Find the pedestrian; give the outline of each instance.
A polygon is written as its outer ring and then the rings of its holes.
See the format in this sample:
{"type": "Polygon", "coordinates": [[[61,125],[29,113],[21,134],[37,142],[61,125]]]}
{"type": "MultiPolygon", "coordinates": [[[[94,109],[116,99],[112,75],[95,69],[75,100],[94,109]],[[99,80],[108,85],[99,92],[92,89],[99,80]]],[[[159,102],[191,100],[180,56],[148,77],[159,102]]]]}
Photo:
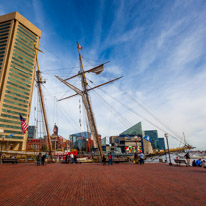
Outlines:
{"type": "Polygon", "coordinates": [[[103,165],[106,165],[106,156],[104,154],[103,157],[102,161],[103,165]]]}
{"type": "Polygon", "coordinates": [[[45,161],[46,155],[44,154],[41,159],[42,166],[43,165],[45,165],[45,161]]]}
{"type": "Polygon", "coordinates": [[[77,164],[78,162],[77,161],[77,157],[78,156],[74,155],[74,163],[77,164]]]}
{"type": "Polygon", "coordinates": [[[206,168],[206,164],[205,160],[203,160],[202,165],[203,168],[206,168]]]}
{"type": "Polygon", "coordinates": [[[72,165],[74,162],[74,157],[73,153],[70,154],[71,161],[72,165]]]}
{"type": "Polygon", "coordinates": [[[202,163],[201,159],[198,159],[195,163],[197,167],[201,167],[202,163]]]}
{"type": "Polygon", "coordinates": [[[141,151],[140,156],[140,165],[143,164],[144,166],[144,155],[141,151]]]}
{"type": "Polygon", "coordinates": [[[190,166],[190,156],[188,151],[185,156],[186,157],[187,165],[185,166],[190,166]]]}
{"type": "Polygon", "coordinates": [[[110,152],[108,155],[109,162],[108,165],[112,165],[112,157],[110,152]]]}
{"type": "Polygon", "coordinates": [[[136,151],[134,154],[134,163],[137,164],[138,164],[138,156],[136,151]]]}
{"type": "Polygon", "coordinates": [[[65,163],[69,162],[68,161],[68,153],[65,158],[65,163]]]}
{"type": "Polygon", "coordinates": [[[41,164],[41,160],[42,156],[41,153],[39,153],[36,158],[37,158],[37,166],[40,166],[41,164]]]}
{"type": "Polygon", "coordinates": [[[45,166],[47,164],[48,160],[48,153],[46,153],[45,156],[45,166]]]}
{"type": "Polygon", "coordinates": [[[196,162],[197,161],[193,160],[192,165],[194,167],[196,167],[196,162]]]}

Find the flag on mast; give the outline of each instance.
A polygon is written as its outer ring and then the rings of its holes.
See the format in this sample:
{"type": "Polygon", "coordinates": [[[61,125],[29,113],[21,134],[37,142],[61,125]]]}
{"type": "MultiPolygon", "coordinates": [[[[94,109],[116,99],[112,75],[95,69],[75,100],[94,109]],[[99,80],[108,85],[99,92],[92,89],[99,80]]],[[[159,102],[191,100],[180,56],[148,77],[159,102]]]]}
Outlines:
{"type": "Polygon", "coordinates": [[[77,48],[81,50],[82,50],[82,46],[81,46],[78,44],[77,43],[77,48]]]}
{"type": "Polygon", "coordinates": [[[21,128],[24,135],[25,133],[28,129],[28,126],[25,121],[21,114],[19,113],[21,124],[21,128]]]}

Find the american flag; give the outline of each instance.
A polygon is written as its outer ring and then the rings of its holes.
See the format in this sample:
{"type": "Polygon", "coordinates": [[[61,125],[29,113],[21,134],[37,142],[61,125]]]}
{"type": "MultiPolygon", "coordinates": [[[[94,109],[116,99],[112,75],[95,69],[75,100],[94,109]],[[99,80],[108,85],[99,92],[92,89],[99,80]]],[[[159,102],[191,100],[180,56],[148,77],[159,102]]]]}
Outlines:
{"type": "Polygon", "coordinates": [[[28,126],[20,113],[19,113],[21,124],[21,126],[23,134],[26,134],[24,133],[28,130],[28,126]]]}

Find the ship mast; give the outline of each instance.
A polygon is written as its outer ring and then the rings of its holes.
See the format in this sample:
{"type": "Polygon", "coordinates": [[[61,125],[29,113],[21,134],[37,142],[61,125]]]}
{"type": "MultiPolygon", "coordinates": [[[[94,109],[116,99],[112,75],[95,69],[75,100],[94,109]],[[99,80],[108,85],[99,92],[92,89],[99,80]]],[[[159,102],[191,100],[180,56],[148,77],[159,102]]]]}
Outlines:
{"type": "Polygon", "coordinates": [[[82,78],[83,95],[85,96],[85,100],[87,101],[83,101],[84,105],[86,109],[89,122],[91,133],[91,138],[97,140],[95,141],[94,142],[94,147],[97,148],[97,145],[102,159],[103,157],[103,153],[100,139],[98,134],[96,125],[93,113],[90,101],[87,89],[87,85],[88,85],[84,69],[81,56],[80,49],[80,47],[77,41],[78,54],[79,53],[80,66],[81,80],[82,78]]]}
{"type": "Polygon", "coordinates": [[[39,51],[43,53],[43,52],[36,47],[34,43],[35,52],[35,56],[37,64],[37,72],[36,70],[37,81],[36,81],[38,86],[41,102],[41,104],[43,112],[44,118],[46,129],[48,140],[50,155],[53,156],[52,149],[51,139],[50,136],[49,132],[47,119],[46,112],[45,108],[43,95],[41,85],[43,82],[42,80],[40,71],[39,66],[37,52],[39,51]]]}
{"type": "Polygon", "coordinates": [[[94,116],[88,92],[89,91],[96,88],[104,85],[119,79],[123,77],[121,77],[117,78],[100,85],[88,89],[88,85],[85,73],[89,72],[93,72],[97,74],[101,73],[103,70],[103,65],[109,62],[107,62],[89,70],[85,71],[83,66],[82,59],[80,51],[81,47],[77,41],[77,46],[79,55],[80,67],[80,71],[78,74],[64,80],[57,76],[56,77],[62,82],[72,89],[77,93],[71,96],[58,100],[59,101],[78,95],[79,95],[82,97],[83,103],[85,107],[87,114],[88,119],[91,132],[91,139],[92,139],[94,143],[94,147],[99,149],[101,159],[102,157],[103,159],[103,153],[101,144],[101,140],[99,138],[94,116]],[[81,76],[82,86],[83,91],[82,91],[66,81],[77,76],[81,76]]]}

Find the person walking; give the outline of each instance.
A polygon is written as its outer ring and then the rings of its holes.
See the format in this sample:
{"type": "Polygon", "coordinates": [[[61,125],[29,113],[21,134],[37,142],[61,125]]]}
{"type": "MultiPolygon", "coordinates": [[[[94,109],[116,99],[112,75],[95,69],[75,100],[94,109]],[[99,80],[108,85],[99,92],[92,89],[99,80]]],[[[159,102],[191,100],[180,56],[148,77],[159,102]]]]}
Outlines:
{"type": "Polygon", "coordinates": [[[37,157],[37,166],[40,166],[41,164],[41,160],[42,156],[40,152],[37,157]]]}
{"type": "Polygon", "coordinates": [[[48,157],[48,153],[46,153],[45,156],[45,166],[47,164],[49,156],[48,157]]]}
{"type": "Polygon", "coordinates": [[[103,158],[102,161],[104,167],[106,164],[106,157],[107,156],[103,155],[103,158]]]}
{"type": "Polygon", "coordinates": [[[68,157],[68,153],[65,157],[65,163],[67,163],[69,158],[68,157]]]}
{"type": "Polygon", "coordinates": [[[77,157],[75,153],[74,158],[74,163],[77,164],[78,162],[77,161],[77,157]]]}
{"type": "Polygon", "coordinates": [[[46,156],[45,153],[42,157],[41,162],[44,167],[45,164],[45,160],[46,156]]]}
{"type": "Polygon", "coordinates": [[[134,164],[138,164],[138,156],[136,151],[134,154],[134,164]]]}
{"type": "Polygon", "coordinates": [[[108,155],[109,163],[107,164],[112,165],[112,157],[110,152],[108,155]]]}
{"type": "Polygon", "coordinates": [[[185,166],[190,166],[190,156],[188,151],[185,156],[186,157],[187,165],[185,166]]]}
{"type": "Polygon", "coordinates": [[[113,165],[113,155],[111,151],[111,165],[113,165]]]}
{"type": "Polygon", "coordinates": [[[74,162],[74,157],[73,153],[70,154],[71,161],[72,165],[74,162]]]}
{"type": "Polygon", "coordinates": [[[140,156],[140,165],[143,164],[144,166],[144,155],[141,151],[140,156]]]}

